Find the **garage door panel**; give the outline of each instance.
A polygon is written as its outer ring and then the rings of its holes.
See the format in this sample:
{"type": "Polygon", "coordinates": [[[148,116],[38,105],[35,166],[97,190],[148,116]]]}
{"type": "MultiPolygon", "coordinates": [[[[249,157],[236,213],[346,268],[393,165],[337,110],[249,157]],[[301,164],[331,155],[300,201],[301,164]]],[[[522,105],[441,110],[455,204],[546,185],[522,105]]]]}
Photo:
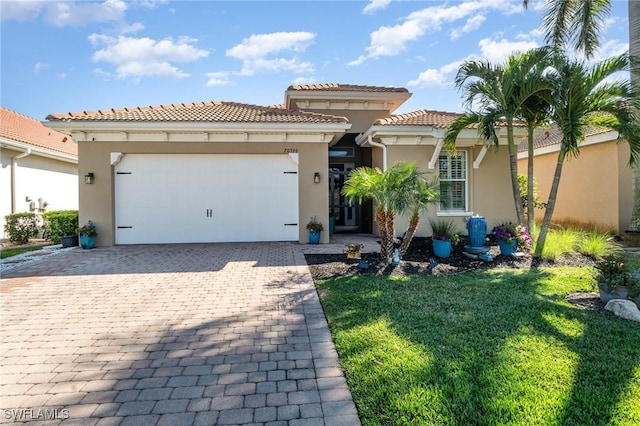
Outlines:
{"type": "Polygon", "coordinates": [[[128,154],[116,167],[116,225],[126,227],[116,229],[116,244],[149,243],[256,241],[298,240],[298,185],[297,166],[288,155],[142,155],[128,154]]]}

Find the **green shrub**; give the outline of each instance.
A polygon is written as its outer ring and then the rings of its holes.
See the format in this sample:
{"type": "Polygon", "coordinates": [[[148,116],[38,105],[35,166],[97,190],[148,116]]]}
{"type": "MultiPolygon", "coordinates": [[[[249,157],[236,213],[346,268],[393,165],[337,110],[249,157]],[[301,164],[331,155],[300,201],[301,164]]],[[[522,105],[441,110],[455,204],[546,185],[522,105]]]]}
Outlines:
{"type": "Polygon", "coordinates": [[[60,211],[50,211],[43,214],[47,228],[48,228],[49,238],[52,242],[57,244],[60,243],[60,236],[75,235],[76,236],[79,222],[77,210],[64,210],[60,211]]]}
{"type": "Polygon", "coordinates": [[[24,244],[28,242],[30,238],[34,237],[36,235],[38,226],[38,219],[35,213],[16,213],[14,214],[6,215],[5,220],[4,231],[9,235],[9,239],[12,243],[19,244],[24,244]]]}

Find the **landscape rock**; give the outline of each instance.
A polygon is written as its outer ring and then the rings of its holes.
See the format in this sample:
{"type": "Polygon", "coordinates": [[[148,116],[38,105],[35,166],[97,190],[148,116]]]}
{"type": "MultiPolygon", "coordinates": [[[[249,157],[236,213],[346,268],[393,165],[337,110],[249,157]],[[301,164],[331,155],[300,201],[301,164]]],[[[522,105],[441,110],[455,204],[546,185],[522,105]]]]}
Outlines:
{"type": "Polygon", "coordinates": [[[629,300],[613,299],[608,302],[605,306],[605,309],[612,312],[617,316],[626,319],[638,322],[640,322],[640,311],[634,302],[629,300]]]}

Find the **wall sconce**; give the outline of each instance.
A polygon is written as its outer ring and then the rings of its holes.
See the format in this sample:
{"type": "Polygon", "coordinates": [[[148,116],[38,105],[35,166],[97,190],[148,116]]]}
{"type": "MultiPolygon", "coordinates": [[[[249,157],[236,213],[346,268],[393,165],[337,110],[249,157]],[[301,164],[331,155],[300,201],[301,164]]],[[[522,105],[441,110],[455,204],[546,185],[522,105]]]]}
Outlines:
{"type": "Polygon", "coordinates": [[[314,183],[320,183],[321,179],[321,177],[319,172],[315,172],[314,175],[314,183]]]}
{"type": "Polygon", "coordinates": [[[86,184],[93,184],[94,180],[94,173],[92,172],[90,172],[84,175],[85,183],[86,184]]]}

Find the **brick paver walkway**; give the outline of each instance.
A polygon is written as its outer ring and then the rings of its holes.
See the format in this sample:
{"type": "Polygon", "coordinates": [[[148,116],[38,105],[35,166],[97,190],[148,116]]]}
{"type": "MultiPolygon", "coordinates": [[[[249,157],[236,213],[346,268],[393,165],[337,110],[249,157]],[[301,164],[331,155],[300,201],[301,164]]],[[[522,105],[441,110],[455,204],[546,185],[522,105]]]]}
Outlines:
{"type": "Polygon", "coordinates": [[[320,303],[300,246],[292,243],[262,243],[258,244],[213,244],[125,246],[72,251],[7,271],[0,281],[1,320],[0,335],[0,423],[36,419],[35,424],[127,425],[201,425],[228,424],[301,425],[360,425],[356,410],[342,372],[320,303]]]}

